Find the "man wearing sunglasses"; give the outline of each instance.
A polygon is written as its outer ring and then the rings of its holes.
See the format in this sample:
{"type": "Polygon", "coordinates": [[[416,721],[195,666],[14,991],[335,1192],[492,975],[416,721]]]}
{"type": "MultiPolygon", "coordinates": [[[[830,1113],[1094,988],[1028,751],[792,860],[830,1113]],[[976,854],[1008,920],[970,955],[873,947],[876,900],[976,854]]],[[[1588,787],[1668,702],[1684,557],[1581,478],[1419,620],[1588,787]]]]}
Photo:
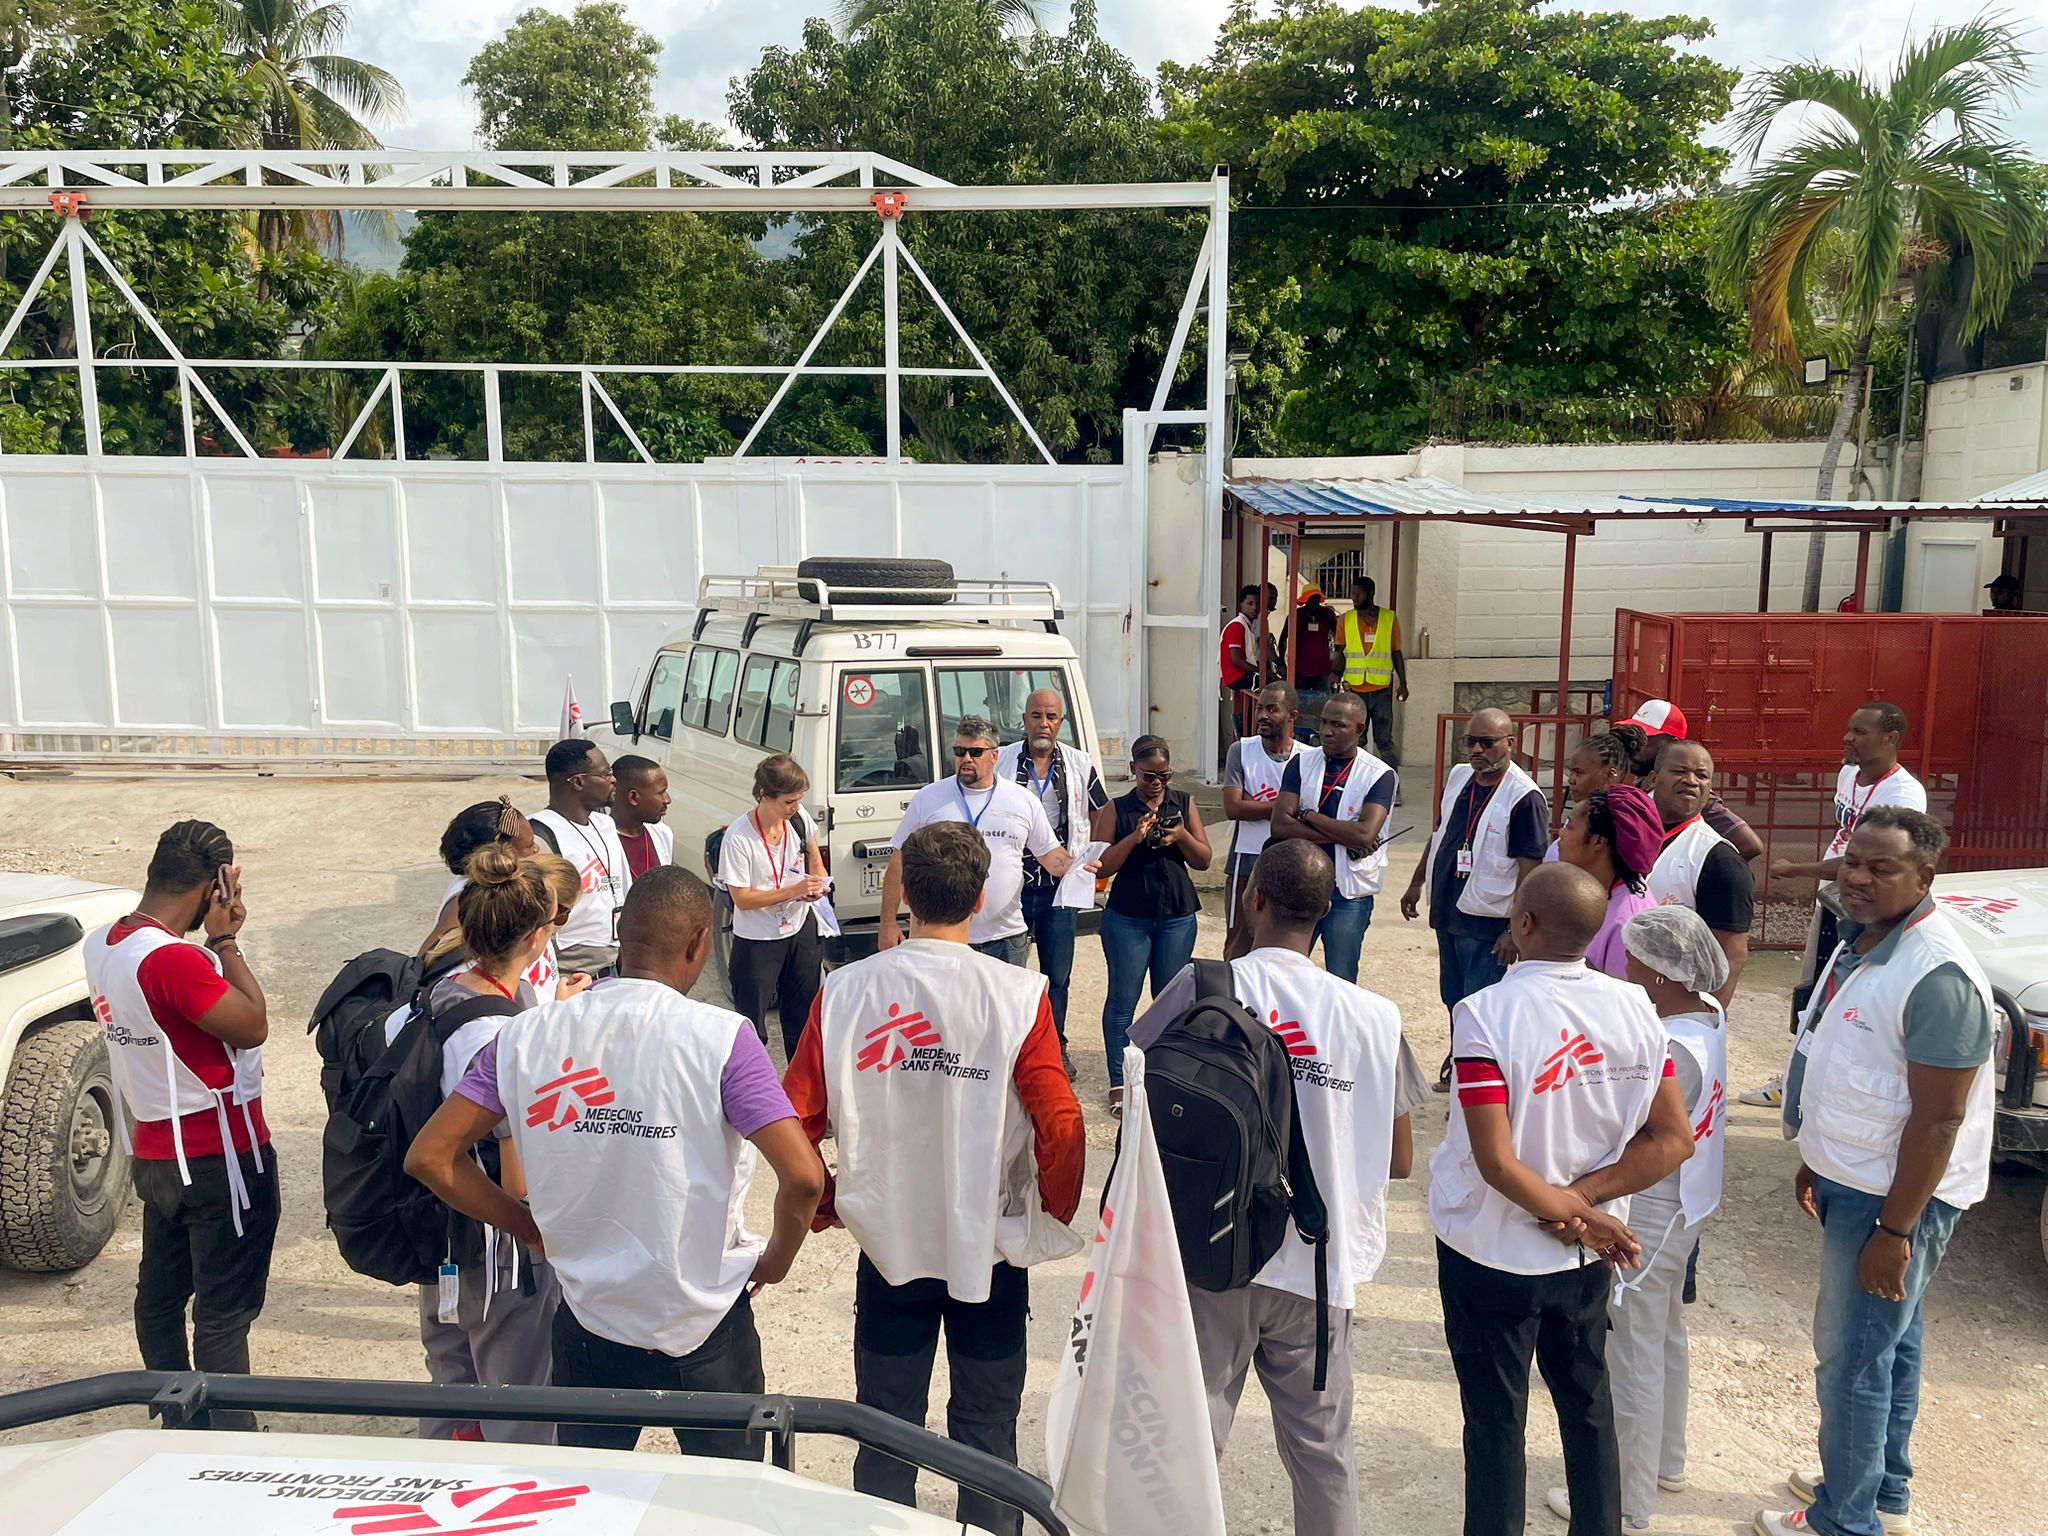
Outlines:
{"type": "Polygon", "coordinates": [[[954,776],[925,787],[911,798],[895,836],[882,891],[878,947],[887,950],[903,940],[897,917],[902,901],[902,848],[908,837],[920,827],[942,821],[962,821],[978,832],[989,851],[990,864],[983,902],[970,921],[969,940],[975,950],[1020,967],[1029,959],[1030,938],[1021,907],[1024,855],[1029,852],[1055,880],[1067,874],[1074,859],[1054,831],[1041,799],[1023,786],[997,774],[998,737],[994,727],[983,717],[967,716],[958,721],[953,748],[954,776]]]}
{"type": "MultiPolygon", "coordinates": [[[[1513,761],[1513,725],[1505,711],[1484,708],[1472,716],[1462,742],[1467,758],[1449,773],[1430,841],[1400,902],[1403,917],[1412,920],[1418,917],[1425,880],[1429,885],[1429,923],[1438,936],[1441,1001],[1449,1012],[1473,994],[1501,980],[1516,956],[1508,921],[1510,906],[1523,879],[1543,862],[1549,841],[1547,802],[1529,775],[1513,761]]],[[[1447,1092],[1450,1066],[1447,1057],[1438,1087],[1447,1092]]]]}

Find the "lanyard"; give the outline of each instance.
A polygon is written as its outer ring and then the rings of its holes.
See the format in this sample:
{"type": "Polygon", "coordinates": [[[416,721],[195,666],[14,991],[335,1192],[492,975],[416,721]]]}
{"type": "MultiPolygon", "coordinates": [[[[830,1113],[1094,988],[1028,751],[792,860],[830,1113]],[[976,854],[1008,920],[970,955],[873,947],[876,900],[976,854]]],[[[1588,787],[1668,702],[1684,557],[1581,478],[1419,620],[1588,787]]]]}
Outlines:
{"type": "Polygon", "coordinates": [[[968,804],[967,793],[956,776],[954,781],[964,817],[972,829],[978,831],[979,823],[995,800],[995,787],[993,783],[986,792],[988,796],[979,812],[971,812],[968,804]]]}
{"type": "Polygon", "coordinates": [[[517,1001],[514,991],[506,986],[493,976],[479,968],[474,968],[473,973],[488,983],[509,1001],[517,1001]]]}
{"type": "Polygon", "coordinates": [[[1028,750],[1020,755],[1027,774],[1027,780],[1033,793],[1042,800],[1045,791],[1052,785],[1059,761],[1057,746],[1049,760],[1047,773],[1044,779],[1040,780],[1035,772],[1028,750]]]}
{"type": "Polygon", "coordinates": [[[1461,846],[1470,850],[1474,845],[1475,833],[1488,808],[1499,785],[1488,786],[1484,798],[1475,795],[1468,799],[1467,825],[1461,846]]]}
{"type": "Polygon", "coordinates": [[[1667,831],[1664,835],[1660,849],[1667,848],[1680,836],[1702,820],[1702,814],[1696,814],[1679,825],[1667,831]]]}
{"type": "Polygon", "coordinates": [[[612,879],[608,862],[604,855],[602,837],[594,840],[582,826],[563,818],[565,823],[577,831],[579,837],[593,854],[593,858],[603,874],[609,889],[612,879]]]}
{"type": "MultiPolygon", "coordinates": [[[[1326,776],[1318,796],[1318,814],[1329,815],[1333,813],[1322,809],[1334,792],[1339,796],[1339,808],[1341,809],[1341,796],[1347,785],[1349,776],[1358,761],[1356,753],[1346,761],[1342,770],[1333,776],[1326,776]]],[[[1324,758],[1326,770],[1328,760],[1324,758]]]]}
{"type": "Polygon", "coordinates": [[[1855,828],[1878,788],[1898,771],[1896,764],[1893,769],[1874,783],[1867,787],[1860,801],[1854,798],[1855,784],[1852,780],[1851,789],[1850,814],[1842,830],[1845,834],[1855,828]]]}
{"type": "Polygon", "coordinates": [[[782,823],[780,839],[771,844],[759,819],[758,811],[748,813],[750,818],[769,858],[771,876],[777,877],[775,883],[778,889],[783,882],[781,877],[798,873],[795,863],[784,863],[783,856],[791,840],[789,822],[782,823]]]}

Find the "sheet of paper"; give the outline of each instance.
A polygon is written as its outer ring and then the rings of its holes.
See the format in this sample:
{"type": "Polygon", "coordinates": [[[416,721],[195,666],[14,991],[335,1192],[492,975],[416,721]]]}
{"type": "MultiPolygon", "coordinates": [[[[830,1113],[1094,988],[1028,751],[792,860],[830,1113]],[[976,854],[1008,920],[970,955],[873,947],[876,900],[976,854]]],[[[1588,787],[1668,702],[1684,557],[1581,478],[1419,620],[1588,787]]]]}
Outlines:
{"type": "Polygon", "coordinates": [[[813,904],[819,933],[823,937],[836,937],[841,935],[841,928],[834,908],[829,896],[822,896],[813,904]]]}
{"type": "Polygon", "coordinates": [[[1090,841],[1080,852],[1070,870],[1060,881],[1056,896],[1058,906],[1084,909],[1094,906],[1094,887],[1097,874],[1085,867],[1098,861],[1110,846],[1107,842],[1090,841]]]}

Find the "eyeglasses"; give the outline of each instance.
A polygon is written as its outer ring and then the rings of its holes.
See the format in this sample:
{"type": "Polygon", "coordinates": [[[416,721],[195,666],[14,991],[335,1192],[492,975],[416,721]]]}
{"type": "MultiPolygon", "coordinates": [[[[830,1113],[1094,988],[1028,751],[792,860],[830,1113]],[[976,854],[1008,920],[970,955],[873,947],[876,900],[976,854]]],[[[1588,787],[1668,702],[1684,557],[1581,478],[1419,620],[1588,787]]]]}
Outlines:
{"type": "Polygon", "coordinates": [[[1511,739],[1509,736],[1482,736],[1469,734],[1462,737],[1464,745],[1468,748],[1487,748],[1511,739]]]}
{"type": "Polygon", "coordinates": [[[973,758],[978,759],[996,750],[986,746],[967,746],[955,745],[952,749],[953,756],[956,761],[966,758],[973,758]]]}
{"type": "Polygon", "coordinates": [[[1140,770],[1136,775],[1138,779],[1148,782],[1162,784],[1169,784],[1174,776],[1171,768],[1163,770],[1151,771],[1140,770]]]}

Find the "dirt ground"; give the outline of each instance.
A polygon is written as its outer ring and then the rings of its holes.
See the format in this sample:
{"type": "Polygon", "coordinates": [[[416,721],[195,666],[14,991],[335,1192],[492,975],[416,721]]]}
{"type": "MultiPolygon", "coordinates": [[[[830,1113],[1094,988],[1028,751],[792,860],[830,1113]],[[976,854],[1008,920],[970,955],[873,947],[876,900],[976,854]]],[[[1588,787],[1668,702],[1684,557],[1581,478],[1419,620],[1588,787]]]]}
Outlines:
{"type": "MultiPolygon", "coordinates": [[[[368,947],[417,943],[446,878],[433,853],[445,820],[459,806],[508,790],[523,804],[541,798],[531,781],[314,780],[200,774],[0,782],[0,866],[137,884],[156,832],[179,817],[198,814],[227,827],[241,852],[250,909],[247,951],[272,1003],[266,1103],[284,1177],[284,1211],[267,1308],[254,1333],[255,1368],[268,1373],[423,1379],[412,1299],[345,1270],[322,1226],[318,1170],[322,1105],[303,1019],[341,963],[368,947]]],[[[1655,1530],[1701,1534],[1743,1529],[1759,1504],[1785,1505],[1784,1471],[1815,1458],[1810,1327],[1816,1237],[1791,1200],[1792,1158],[1769,1111],[1732,1108],[1726,1201],[1705,1238],[1700,1303],[1692,1309],[1691,1491],[1664,1496],[1655,1530]]],[[[1925,1391],[1915,1446],[1918,1530],[2020,1536],[2046,1526],[2024,1457],[2048,1425],[2048,1293],[2037,1231],[2041,1181],[2001,1173],[1988,1200],[1965,1217],[1928,1303],[1925,1391]]],[[[1442,1099],[1420,1112],[1417,1177],[1391,1193],[1389,1258],[1358,1302],[1354,1335],[1364,1531],[1447,1536],[1461,1524],[1460,1417],[1440,1319],[1424,1194],[1427,1155],[1442,1134],[1442,1099]]],[[[96,1262],[72,1276],[0,1275],[0,1391],[125,1367],[136,1361],[129,1315],[140,1224],[133,1202],[115,1239],[96,1262]]],[[[788,1280],[758,1302],[770,1390],[851,1396],[852,1242],[839,1232],[811,1239],[788,1280]]],[[[1400,1005],[1417,1052],[1434,1063],[1447,1036],[1427,929],[1403,923],[1388,898],[1366,940],[1365,981],[1400,1005]]],[[[1263,1399],[1250,1386],[1222,1470],[1233,1531],[1285,1532],[1289,1502],[1263,1399]]],[[[1071,1025],[1090,1142],[1088,1209],[1093,1208],[1113,1143],[1098,1030],[1104,975],[1098,946],[1084,939],[1077,962],[1071,1025]]],[[[1758,1082],[1780,1064],[1792,961],[1774,954],[1753,962],[1734,1010],[1730,1068],[1736,1085],[1758,1082]]],[[[1031,1364],[1020,1442],[1024,1464],[1043,1475],[1042,1416],[1056,1348],[1081,1276],[1079,1259],[1035,1272],[1031,1364]]],[[[1564,1531],[1541,1507],[1543,1489],[1562,1480],[1554,1423],[1539,1391],[1531,1417],[1531,1531],[1564,1531]]],[[[832,1482],[849,1478],[851,1453],[816,1439],[799,1448],[801,1469],[832,1482]]],[[[1201,954],[1220,954],[1221,923],[1204,915],[1201,954]]],[[[756,1224],[765,1230],[772,1190],[766,1176],[755,1187],[756,1224]]],[[[926,1479],[926,1507],[949,1510],[950,1496],[926,1479]]],[[[139,1411],[104,1415],[101,1427],[143,1421],[139,1411]]]]}

